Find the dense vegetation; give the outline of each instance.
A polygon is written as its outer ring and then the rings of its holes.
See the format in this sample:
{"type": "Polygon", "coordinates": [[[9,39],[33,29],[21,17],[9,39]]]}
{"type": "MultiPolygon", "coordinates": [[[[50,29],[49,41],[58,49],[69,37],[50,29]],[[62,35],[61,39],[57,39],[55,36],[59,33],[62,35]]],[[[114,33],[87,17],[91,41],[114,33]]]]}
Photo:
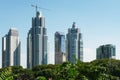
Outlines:
{"type": "Polygon", "coordinates": [[[66,62],[60,65],[51,65],[53,64],[47,65],[41,65],[37,66],[30,70],[31,69],[25,69],[20,66],[13,66],[7,67],[0,69],[0,80],[120,80],[120,60],[108,59],[105,59],[101,60],[96,60],[88,63],[76,61],[78,62],[75,64],[71,64],[70,62],[66,62]]]}

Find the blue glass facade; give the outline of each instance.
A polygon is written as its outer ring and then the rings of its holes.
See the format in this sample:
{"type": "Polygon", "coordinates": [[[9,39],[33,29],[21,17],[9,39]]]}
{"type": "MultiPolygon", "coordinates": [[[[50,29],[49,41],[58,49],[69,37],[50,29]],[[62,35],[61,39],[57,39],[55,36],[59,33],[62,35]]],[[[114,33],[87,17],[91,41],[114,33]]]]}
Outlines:
{"type": "Polygon", "coordinates": [[[57,32],[55,34],[55,44],[56,42],[55,49],[56,47],[55,52],[61,52],[65,53],[65,35],[63,33],[57,32]]]}
{"type": "MultiPolygon", "coordinates": [[[[64,33],[58,32],[55,33],[55,64],[60,64],[67,60],[64,60],[64,57],[66,57],[65,52],[66,52],[65,46],[67,45],[65,44],[65,36],[64,33]]],[[[66,58],[65,59],[66,59],[66,58]]]]}
{"type": "Polygon", "coordinates": [[[69,28],[68,31],[66,43],[66,48],[67,56],[67,60],[73,63],[76,63],[76,59],[81,60],[79,61],[83,61],[83,47],[82,34],[80,32],[79,28],[75,28],[75,23],[73,23],[72,28],[69,28]]]}
{"type": "Polygon", "coordinates": [[[29,31],[27,39],[27,67],[30,68],[34,67],[34,66],[43,64],[47,64],[47,60],[48,48],[48,42],[47,29],[45,27],[45,18],[43,17],[42,16],[40,12],[37,12],[36,15],[36,17],[32,18],[32,27],[29,31]]]}
{"type": "Polygon", "coordinates": [[[98,59],[111,58],[115,58],[116,54],[116,50],[114,45],[110,44],[106,44],[108,45],[103,45],[98,48],[97,47],[96,53],[97,51],[96,58],[98,59]]]}

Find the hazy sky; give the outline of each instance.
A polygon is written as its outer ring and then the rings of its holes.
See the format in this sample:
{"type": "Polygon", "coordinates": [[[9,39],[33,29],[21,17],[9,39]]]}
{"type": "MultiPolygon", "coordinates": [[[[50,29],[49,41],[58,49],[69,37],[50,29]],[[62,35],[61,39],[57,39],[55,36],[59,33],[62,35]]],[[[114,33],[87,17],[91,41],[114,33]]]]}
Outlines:
{"type": "MultiPolygon", "coordinates": [[[[2,52],[1,50],[2,46],[2,42],[1,40],[4,35],[8,33],[8,30],[12,27],[14,27],[18,29],[19,31],[20,39],[22,44],[21,45],[22,60],[21,62],[24,67],[26,67],[26,43],[27,33],[28,31],[31,27],[31,18],[35,16],[35,8],[31,7],[31,4],[36,4],[40,7],[43,7],[49,9],[50,11],[39,9],[42,13],[42,14],[46,19],[46,26],[49,39],[50,46],[50,54],[54,55],[54,34],[56,31],[60,31],[65,33],[66,35],[68,28],[72,28],[72,23],[75,22],[76,22],[77,27],[80,28],[82,35],[83,33],[84,49],[84,61],[90,61],[95,59],[96,55],[96,48],[104,44],[111,44],[116,45],[116,49],[117,59],[120,59],[120,0],[18,0],[0,0],[0,28],[1,26],[0,33],[0,67],[1,65],[1,56],[2,52]]],[[[54,57],[52,56],[51,55],[52,62],[54,57]]]]}

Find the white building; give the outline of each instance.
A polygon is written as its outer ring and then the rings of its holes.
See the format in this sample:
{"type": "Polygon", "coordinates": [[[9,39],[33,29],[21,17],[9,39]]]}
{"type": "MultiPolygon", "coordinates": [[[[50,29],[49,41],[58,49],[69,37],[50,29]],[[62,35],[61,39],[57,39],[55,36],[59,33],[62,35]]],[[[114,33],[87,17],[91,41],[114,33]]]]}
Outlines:
{"type": "Polygon", "coordinates": [[[9,34],[7,34],[3,37],[2,38],[2,67],[13,66],[19,65],[18,66],[20,65],[20,44],[18,32],[16,29],[10,29],[8,33],[9,34]]]}

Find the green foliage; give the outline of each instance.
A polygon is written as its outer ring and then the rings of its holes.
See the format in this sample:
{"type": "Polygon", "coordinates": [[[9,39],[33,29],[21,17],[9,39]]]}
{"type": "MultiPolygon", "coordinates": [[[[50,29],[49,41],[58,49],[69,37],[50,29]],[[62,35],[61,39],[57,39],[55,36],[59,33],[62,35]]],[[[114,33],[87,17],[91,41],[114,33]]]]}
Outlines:
{"type": "Polygon", "coordinates": [[[32,69],[24,69],[20,66],[13,66],[7,67],[0,69],[0,80],[50,80],[48,79],[53,80],[120,80],[120,60],[110,59],[104,59],[100,60],[96,60],[88,63],[77,61],[77,63],[75,64],[69,63],[71,62],[66,62],[60,65],[61,64],[57,65],[51,65],[53,64],[45,65],[39,65],[35,67],[32,69]]]}
{"type": "Polygon", "coordinates": [[[110,74],[111,75],[120,77],[120,60],[110,59],[104,59],[100,60],[96,60],[90,63],[95,66],[97,65],[101,67],[105,67],[106,69],[106,73],[110,74]]]}
{"type": "Polygon", "coordinates": [[[0,80],[29,80],[33,80],[33,74],[32,70],[23,69],[21,66],[9,66],[11,67],[7,67],[0,69],[0,80]],[[32,79],[31,78],[32,76],[32,79]]]}
{"type": "Polygon", "coordinates": [[[48,80],[43,76],[39,76],[41,77],[38,77],[34,80],[48,80]]]}
{"type": "Polygon", "coordinates": [[[33,71],[28,69],[24,69],[20,72],[19,73],[14,79],[17,80],[33,80],[34,78],[33,71]]]}
{"type": "Polygon", "coordinates": [[[48,65],[41,65],[37,66],[32,69],[34,73],[35,78],[36,77],[43,76],[48,79],[50,78],[54,78],[56,73],[56,67],[58,66],[50,64],[48,65]]]}
{"type": "Polygon", "coordinates": [[[59,68],[58,73],[56,78],[59,80],[61,78],[65,80],[71,80],[76,78],[77,75],[78,77],[78,71],[76,70],[76,66],[75,65],[70,63],[71,62],[66,62],[62,64],[59,68]]]}
{"type": "Polygon", "coordinates": [[[7,68],[2,68],[0,71],[0,79],[2,80],[6,80],[6,79],[10,80],[8,79],[13,78],[13,75],[11,67],[5,67],[7,68]]]}

